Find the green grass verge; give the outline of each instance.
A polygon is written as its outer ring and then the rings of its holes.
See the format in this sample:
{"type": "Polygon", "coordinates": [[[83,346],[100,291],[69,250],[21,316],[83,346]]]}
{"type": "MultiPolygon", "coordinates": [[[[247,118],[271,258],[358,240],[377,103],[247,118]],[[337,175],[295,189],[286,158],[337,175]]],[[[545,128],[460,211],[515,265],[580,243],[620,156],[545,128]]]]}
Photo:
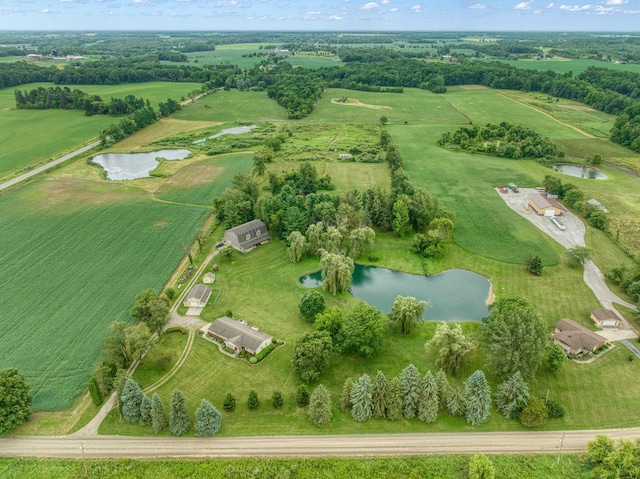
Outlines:
{"type": "MultiPolygon", "coordinates": [[[[106,479],[126,477],[134,477],[140,479],[162,477],[168,479],[203,479],[224,477],[265,479],[275,477],[298,478],[351,478],[380,477],[438,479],[467,479],[470,456],[460,455],[430,456],[370,458],[276,459],[228,459],[170,460],[99,460],[91,459],[86,461],[88,476],[106,479]]],[[[581,455],[563,455],[559,466],[555,455],[503,455],[490,457],[500,479],[562,479],[586,477],[592,470],[581,455]]],[[[83,462],[79,460],[61,459],[26,459],[0,458],[0,472],[5,479],[39,479],[84,476],[83,462]]]]}

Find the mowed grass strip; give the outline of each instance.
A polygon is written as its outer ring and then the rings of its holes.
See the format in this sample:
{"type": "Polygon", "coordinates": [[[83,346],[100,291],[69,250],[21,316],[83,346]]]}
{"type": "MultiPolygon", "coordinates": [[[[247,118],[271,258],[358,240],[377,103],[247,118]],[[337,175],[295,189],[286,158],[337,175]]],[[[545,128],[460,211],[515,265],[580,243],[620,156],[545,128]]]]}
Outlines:
{"type": "MultiPolygon", "coordinates": [[[[0,143],[3,147],[0,151],[0,179],[26,167],[54,159],[73,150],[92,139],[97,139],[99,132],[112,123],[117,123],[121,118],[97,115],[90,117],[85,116],[83,111],[59,110],[11,110],[15,105],[14,88],[0,89],[0,143]]],[[[122,98],[129,94],[147,99],[156,107],[158,102],[171,98],[178,99],[201,85],[194,83],[151,82],[147,83],[107,86],[98,86],[82,85],[69,87],[80,89],[88,93],[100,95],[106,102],[112,97],[122,98]]],[[[33,83],[19,86],[19,90],[31,90],[40,86],[45,87],[57,86],[52,83],[33,83]]]]}
{"type": "Polygon", "coordinates": [[[370,188],[381,187],[384,191],[389,191],[391,182],[389,169],[387,163],[367,163],[345,162],[324,162],[324,168],[317,167],[320,174],[328,174],[331,178],[336,188],[334,193],[341,194],[356,189],[362,192],[370,188]]]}
{"type": "Polygon", "coordinates": [[[211,206],[214,198],[222,194],[226,188],[230,187],[234,176],[241,173],[249,173],[253,163],[253,154],[247,153],[222,155],[201,160],[191,164],[181,169],[167,180],[156,192],[156,197],[166,200],[183,203],[211,206]]]}
{"type": "Polygon", "coordinates": [[[451,151],[439,147],[436,143],[442,132],[450,130],[448,125],[434,126],[401,126],[390,126],[389,130],[404,156],[405,168],[414,184],[427,189],[440,199],[445,205],[456,213],[456,227],[453,238],[457,244],[473,253],[510,263],[523,263],[529,254],[540,256],[545,264],[554,264],[558,262],[558,257],[548,238],[533,225],[506,206],[493,188],[513,182],[522,187],[536,187],[538,182],[521,169],[518,161],[451,151]]]}
{"type": "Polygon", "coordinates": [[[0,287],[3,292],[3,306],[0,312],[0,367],[16,367],[25,376],[32,389],[35,410],[58,410],[69,406],[73,398],[84,390],[94,362],[98,356],[109,324],[114,320],[128,320],[135,294],[146,287],[160,289],[184,254],[182,244],[190,244],[199,227],[209,213],[208,209],[178,206],[153,202],[120,186],[63,180],[48,180],[34,183],[0,197],[0,287]]]}
{"type": "Polygon", "coordinates": [[[172,118],[184,120],[219,122],[254,122],[286,120],[286,111],[274,101],[268,98],[266,92],[244,91],[231,90],[227,91],[222,90],[197,101],[186,106],[180,111],[173,114],[172,118]]]}

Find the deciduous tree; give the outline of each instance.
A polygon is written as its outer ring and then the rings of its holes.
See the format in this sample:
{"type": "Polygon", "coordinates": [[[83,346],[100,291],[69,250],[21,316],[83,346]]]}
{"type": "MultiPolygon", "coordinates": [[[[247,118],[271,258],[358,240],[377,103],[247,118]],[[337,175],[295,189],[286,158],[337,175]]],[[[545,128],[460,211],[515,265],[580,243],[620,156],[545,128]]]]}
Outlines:
{"type": "Polygon", "coordinates": [[[387,325],[384,315],[376,308],[365,303],[361,302],[347,313],[342,329],[343,343],[342,345],[345,352],[349,352],[353,351],[366,358],[370,358],[378,352],[382,344],[382,338],[387,325]]]}
{"type": "Polygon", "coordinates": [[[293,356],[290,364],[292,369],[298,372],[303,381],[308,382],[316,381],[329,364],[329,360],[333,349],[333,343],[330,334],[326,331],[315,331],[305,334],[297,341],[294,347],[293,356]]]}
{"type": "Polygon", "coordinates": [[[388,316],[394,327],[402,334],[409,334],[415,329],[415,325],[417,321],[421,320],[424,310],[429,304],[425,301],[418,300],[413,297],[404,297],[399,295],[395,299],[392,309],[388,316]]]}
{"type": "Polygon", "coordinates": [[[550,369],[555,372],[560,371],[566,361],[567,357],[563,347],[556,343],[550,347],[546,349],[548,349],[547,355],[547,359],[550,369]]]}
{"type": "Polygon", "coordinates": [[[298,305],[298,309],[302,317],[309,322],[313,322],[316,320],[316,316],[325,311],[325,299],[323,295],[317,291],[312,289],[306,292],[302,297],[298,305]]]}
{"type": "Polygon", "coordinates": [[[134,305],[130,312],[131,316],[146,324],[150,331],[161,333],[162,329],[167,323],[169,319],[169,303],[166,297],[160,296],[153,288],[142,290],[136,297],[134,305]]]}
{"type": "Polygon", "coordinates": [[[458,372],[464,363],[464,358],[468,352],[474,349],[475,345],[474,341],[470,338],[465,336],[460,325],[450,326],[445,322],[441,322],[437,327],[433,338],[425,344],[425,350],[435,349],[439,352],[436,361],[436,366],[450,374],[454,374],[458,372]]]}
{"type": "Polygon", "coordinates": [[[348,291],[350,287],[352,279],[352,275],[355,267],[352,259],[346,256],[325,251],[321,256],[323,289],[334,295],[348,291]]]}
{"type": "Polygon", "coordinates": [[[330,335],[333,342],[334,348],[339,349],[339,340],[341,333],[344,320],[342,310],[337,307],[332,307],[317,315],[314,324],[316,331],[327,331],[330,335]]]}
{"type": "Polygon", "coordinates": [[[32,415],[32,397],[29,393],[30,386],[26,383],[24,377],[14,368],[7,368],[0,370],[0,435],[6,434],[30,419],[32,415]]]}
{"type": "Polygon", "coordinates": [[[585,265],[590,260],[592,255],[591,250],[586,247],[580,246],[576,246],[568,250],[569,260],[570,265],[575,266],[585,265]]]}
{"type": "Polygon", "coordinates": [[[479,453],[474,455],[470,461],[469,466],[469,479],[495,479],[495,468],[493,464],[489,458],[485,454],[479,453]]]}
{"type": "Polygon", "coordinates": [[[308,409],[307,410],[307,417],[311,423],[319,427],[325,426],[330,423],[332,418],[331,397],[329,392],[324,385],[318,385],[311,395],[308,409]]]}
{"type": "Polygon", "coordinates": [[[540,427],[546,424],[548,420],[548,411],[543,399],[538,397],[532,397],[522,411],[519,417],[522,425],[529,428],[540,427]]]}
{"type": "Polygon", "coordinates": [[[290,233],[288,238],[289,244],[287,251],[290,262],[295,263],[299,262],[303,258],[305,254],[306,246],[306,238],[298,231],[294,231],[290,233]]]}
{"type": "Polygon", "coordinates": [[[448,412],[451,416],[461,416],[465,415],[466,409],[466,402],[467,404],[465,389],[460,387],[454,387],[449,389],[446,400],[446,405],[448,412]]]}
{"type": "Polygon", "coordinates": [[[542,260],[539,256],[535,255],[531,255],[527,258],[526,265],[527,271],[534,275],[539,276],[542,274],[543,266],[542,260]]]}

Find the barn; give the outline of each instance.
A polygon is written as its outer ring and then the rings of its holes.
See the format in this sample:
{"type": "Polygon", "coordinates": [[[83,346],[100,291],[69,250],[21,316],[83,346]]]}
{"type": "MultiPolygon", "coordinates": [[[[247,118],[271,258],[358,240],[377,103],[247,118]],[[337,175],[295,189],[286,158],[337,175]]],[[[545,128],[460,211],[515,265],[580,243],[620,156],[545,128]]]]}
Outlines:
{"type": "Polygon", "coordinates": [[[528,201],[529,207],[540,216],[559,216],[568,210],[557,201],[557,200],[537,194],[531,197],[528,201]]]}
{"type": "Polygon", "coordinates": [[[270,236],[267,231],[266,225],[259,219],[256,219],[225,231],[224,238],[224,242],[239,251],[244,253],[249,251],[255,247],[269,240],[270,236]]]}

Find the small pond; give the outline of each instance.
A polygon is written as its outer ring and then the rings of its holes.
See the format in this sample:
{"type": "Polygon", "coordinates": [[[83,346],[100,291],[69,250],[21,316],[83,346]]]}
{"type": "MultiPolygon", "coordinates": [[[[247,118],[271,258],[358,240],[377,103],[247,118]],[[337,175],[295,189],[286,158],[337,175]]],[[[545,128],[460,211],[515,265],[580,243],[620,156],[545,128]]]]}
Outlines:
{"type": "Polygon", "coordinates": [[[193,144],[200,144],[205,143],[207,139],[212,139],[228,134],[234,135],[246,133],[250,132],[250,131],[258,126],[255,125],[248,126],[241,126],[224,129],[217,133],[208,137],[194,141],[193,144]]]}
{"type": "Polygon", "coordinates": [[[554,164],[553,169],[561,173],[572,176],[582,178],[602,180],[608,179],[608,176],[602,172],[592,168],[579,165],[567,164],[554,164]]]}
{"type": "MultiPolygon", "coordinates": [[[[410,274],[377,267],[356,265],[352,280],[351,293],[356,297],[379,309],[385,313],[389,313],[395,299],[398,295],[415,297],[429,302],[430,306],[424,310],[423,319],[447,321],[479,320],[488,315],[487,301],[490,289],[490,282],[481,275],[469,271],[454,269],[428,277],[410,274]]],[[[317,272],[300,278],[300,282],[305,286],[311,288],[322,284],[321,273],[317,272]]]]}
{"type": "Polygon", "coordinates": [[[177,160],[181,160],[189,156],[191,152],[185,149],[179,149],[177,150],[162,150],[145,153],[134,153],[130,154],[118,153],[111,153],[98,155],[93,158],[92,162],[101,166],[106,170],[108,179],[113,180],[130,180],[149,177],[151,171],[157,167],[159,163],[157,158],[163,158],[170,161],[177,160]]]}

